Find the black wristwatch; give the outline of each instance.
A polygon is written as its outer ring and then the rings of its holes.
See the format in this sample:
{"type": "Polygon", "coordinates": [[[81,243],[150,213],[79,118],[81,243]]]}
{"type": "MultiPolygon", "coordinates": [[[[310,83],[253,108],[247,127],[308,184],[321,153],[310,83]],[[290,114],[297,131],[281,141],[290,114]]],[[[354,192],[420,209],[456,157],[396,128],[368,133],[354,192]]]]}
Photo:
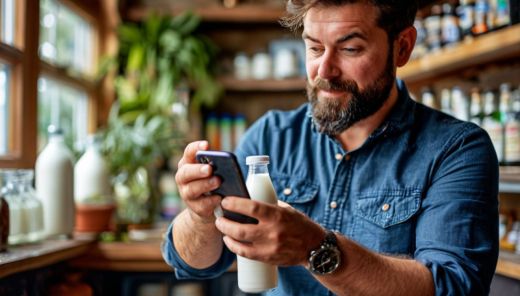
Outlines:
{"type": "Polygon", "coordinates": [[[338,248],[336,236],[334,232],[330,230],[324,228],[325,234],[325,239],[320,248],[310,252],[309,264],[308,268],[310,272],[317,275],[321,275],[332,274],[339,266],[341,262],[341,254],[338,248]]]}

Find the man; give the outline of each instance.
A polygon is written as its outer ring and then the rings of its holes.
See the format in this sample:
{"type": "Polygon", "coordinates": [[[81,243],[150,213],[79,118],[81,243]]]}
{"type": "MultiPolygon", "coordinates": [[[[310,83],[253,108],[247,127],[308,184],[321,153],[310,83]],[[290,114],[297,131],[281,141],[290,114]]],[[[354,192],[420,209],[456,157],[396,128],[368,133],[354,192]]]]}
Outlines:
{"type": "Polygon", "coordinates": [[[303,38],[307,47],[306,61],[309,103],[292,112],[269,112],[252,126],[235,152],[245,173],[245,157],[252,155],[269,155],[271,159],[269,170],[279,199],[292,206],[279,207],[233,197],[203,196],[218,187],[221,180],[211,176],[211,167],[195,163],[195,151],[209,149],[207,141],[192,143],[187,147],[176,177],[181,195],[190,209],[176,217],[163,250],[167,261],[175,267],[177,278],[212,278],[225,271],[235,261],[235,254],[279,266],[279,287],[269,295],[467,295],[487,295],[498,257],[498,165],[495,152],[487,134],[474,124],[460,121],[412,101],[403,82],[396,78],[396,68],[407,64],[416,39],[416,31],[412,25],[417,8],[414,0],[359,0],[293,0],[288,2],[285,24],[293,29],[303,24],[303,38]],[[222,201],[222,207],[259,219],[258,225],[244,225],[221,218],[215,220],[212,209],[222,201]],[[316,262],[312,256],[326,242],[335,247],[327,256],[340,255],[340,265],[328,261],[316,262]],[[251,245],[238,242],[249,241],[251,245]]]}

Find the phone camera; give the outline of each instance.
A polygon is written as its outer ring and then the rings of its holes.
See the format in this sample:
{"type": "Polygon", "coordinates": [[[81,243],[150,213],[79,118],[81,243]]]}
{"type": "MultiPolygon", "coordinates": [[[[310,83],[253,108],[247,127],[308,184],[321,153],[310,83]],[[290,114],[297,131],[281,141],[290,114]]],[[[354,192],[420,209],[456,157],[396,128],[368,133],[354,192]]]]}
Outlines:
{"type": "Polygon", "coordinates": [[[208,158],[204,156],[203,155],[200,159],[202,163],[207,164],[211,163],[210,162],[209,158],[208,158]]]}

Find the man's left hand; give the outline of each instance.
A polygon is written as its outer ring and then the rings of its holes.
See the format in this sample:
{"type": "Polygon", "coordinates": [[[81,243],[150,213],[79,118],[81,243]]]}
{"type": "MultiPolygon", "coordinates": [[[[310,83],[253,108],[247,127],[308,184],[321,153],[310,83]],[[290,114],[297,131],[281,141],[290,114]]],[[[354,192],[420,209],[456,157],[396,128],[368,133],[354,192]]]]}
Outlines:
{"type": "Polygon", "coordinates": [[[300,212],[289,206],[278,206],[254,201],[245,198],[227,197],[222,200],[221,206],[227,210],[243,214],[258,219],[258,224],[241,224],[222,217],[217,219],[216,226],[224,235],[224,242],[230,250],[240,256],[278,266],[284,266],[307,265],[310,251],[318,248],[323,241],[325,237],[322,227],[300,212]],[[252,244],[246,244],[238,241],[250,242],[252,244]]]}

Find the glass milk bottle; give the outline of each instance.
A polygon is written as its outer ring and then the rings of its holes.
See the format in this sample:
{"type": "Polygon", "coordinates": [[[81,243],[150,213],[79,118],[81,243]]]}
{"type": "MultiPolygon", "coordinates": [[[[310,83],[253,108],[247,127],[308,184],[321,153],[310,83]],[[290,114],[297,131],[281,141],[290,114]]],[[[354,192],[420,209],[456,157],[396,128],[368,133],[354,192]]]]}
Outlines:
{"type": "Polygon", "coordinates": [[[32,184],[34,179],[34,170],[19,170],[19,193],[26,208],[27,216],[27,242],[32,243],[38,242],[44,240],[44,232],[43,209],[42,203],[37,196],[32,184]]]}
{"type": "Polygon", "coordinates": [[[57,238],[63,238],[72,237],[75,221],[75,207],[74,203],[73,174],[74,174],[73,165],[74,160],[72,153],[66,145],[64,137],[61,131],[53,126],[49,126],[49,140],[47,145],[37,158],[35,170],[36,180],[36,191],[43,204],[45,233],[46,237],[57,238]]]}
{"type": "MultiPolygon", "coordinates": [[[[273,290],[277,287],[278,281],[278,273],[277,266],[275,266],[260,262],[237,256],[237,262],[238,286],[243,292],[250,293],[260,293],[266,291],[273,290]]],[[[246,164],[249,165],[249,171],[246,183],[249,194],[252,200],[277,205],[277,197],[268,172],[269,156],[251,156],[246,158],[246,164]]]]}

